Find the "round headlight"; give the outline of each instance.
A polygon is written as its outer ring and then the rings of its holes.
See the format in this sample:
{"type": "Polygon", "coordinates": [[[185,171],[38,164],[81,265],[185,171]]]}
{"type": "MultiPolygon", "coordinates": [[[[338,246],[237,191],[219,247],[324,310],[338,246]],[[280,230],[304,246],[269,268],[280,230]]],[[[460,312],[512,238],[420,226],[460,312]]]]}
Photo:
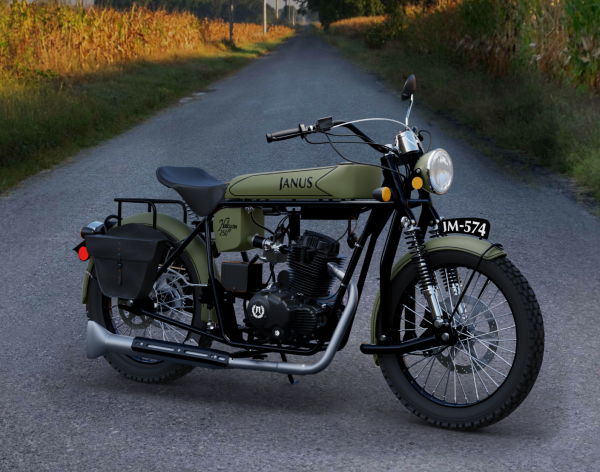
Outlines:
{"type": "Polygon", "coordinates": [[[415,167],[421,169],[421,174],[425,180],[423,188],[429,192],[441,195],[446,193],[449,189],[452,183],[453,177],[453,163],[448,153],[442,149],[436,149],[426,154],[420,158],[415,167]]]}

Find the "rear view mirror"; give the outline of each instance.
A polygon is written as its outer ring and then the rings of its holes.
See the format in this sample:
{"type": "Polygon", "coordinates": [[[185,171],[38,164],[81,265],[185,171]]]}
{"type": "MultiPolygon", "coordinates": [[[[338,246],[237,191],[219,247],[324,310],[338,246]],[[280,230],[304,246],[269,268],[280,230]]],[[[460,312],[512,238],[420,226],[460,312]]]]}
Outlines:
{"type": "Polygon", "coordinates": [[[416,79],[414,75],[411,75],[407,80],[402,90],[402,94],[401,97],[402,101],[404,101],[409,100],[416,90],[416,79]]]}

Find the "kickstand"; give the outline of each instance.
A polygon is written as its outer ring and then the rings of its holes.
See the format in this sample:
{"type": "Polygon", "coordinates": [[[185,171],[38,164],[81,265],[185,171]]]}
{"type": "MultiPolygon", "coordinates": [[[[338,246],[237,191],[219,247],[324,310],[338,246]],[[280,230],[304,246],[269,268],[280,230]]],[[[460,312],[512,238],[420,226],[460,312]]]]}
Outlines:
{"type": "MultiPolygon", "coordinates": [[[[298,383],[299,381],[294,379],[293,375],[292,374],[288,374],[288,378],[290,385],[293,385],[298,383]]],[[[287,359],[287,357],[285,353],[281,352],[281,357],[283,361],[284,362],[288,362],[287,359]]],[[[281,343],[278,343],[278,347],[281,347],[281,343]]]]}

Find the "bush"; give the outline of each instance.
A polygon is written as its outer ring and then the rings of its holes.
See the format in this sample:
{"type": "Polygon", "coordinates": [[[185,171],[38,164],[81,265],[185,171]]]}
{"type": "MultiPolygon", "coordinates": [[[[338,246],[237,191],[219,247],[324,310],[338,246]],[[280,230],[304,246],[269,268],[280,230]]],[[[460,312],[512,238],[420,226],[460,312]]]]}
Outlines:
{"type": "Polygon", "coordinates": [[[368,47],[378,49],[395,39],[401,41],[405,48],[413,53],[437,55],[440,59],[484,70],[493,77],[506,77],[516,68],[526,68],[539,71],[551,80],[584,87],[595,92],[600,92],[600,3],[596,0],[471,0],[454,1],[440,0],[401,7],[383,21],[368,22],[358,18],[332,24],[331,29],[345,35],[348,22],[368,27],[355,29],[352,35],[359,34],[364,38],[368,47]]]}

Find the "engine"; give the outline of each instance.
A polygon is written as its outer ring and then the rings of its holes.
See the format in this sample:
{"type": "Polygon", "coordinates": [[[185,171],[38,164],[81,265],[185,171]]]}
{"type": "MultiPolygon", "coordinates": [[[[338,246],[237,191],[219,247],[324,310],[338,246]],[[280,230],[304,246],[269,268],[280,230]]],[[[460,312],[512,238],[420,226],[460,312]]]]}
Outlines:
{"type": "Polygon", "coordinates": [[[326,235],[310,231],[305,231],[300,242],[291,246],[288,259],[289,270],[280,272],[277,283],[255,294],[248,304],[247,311],[248,323],[254,328],[254,335],[259,338],[290,344],[301,344],[318,337],[320,329],[324,326],[331,311],[331,307],[325,300],[329,295],[335,278],[328,274],[327,264],[332,262],[341,267],[344,257],[339,255],[340,244],[326,235]]]}

